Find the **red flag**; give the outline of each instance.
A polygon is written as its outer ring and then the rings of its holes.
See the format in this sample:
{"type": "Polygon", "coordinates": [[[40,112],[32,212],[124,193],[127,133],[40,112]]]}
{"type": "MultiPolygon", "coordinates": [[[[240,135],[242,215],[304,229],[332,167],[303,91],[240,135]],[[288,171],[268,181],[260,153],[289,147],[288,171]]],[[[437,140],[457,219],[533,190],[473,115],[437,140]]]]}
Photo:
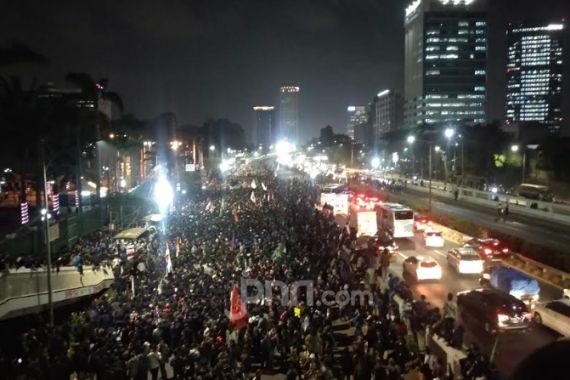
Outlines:
{"type": "Polygon", "coordinates": [[[247,309],[245,305],[242,301],[240,296],[239,291],[236,285],[231,292],[230,301],[230,311],[229,316],[230,324],[236,328],[236,329],[240,329],[246,326],[248,322],[248,318],[247,309]]]}

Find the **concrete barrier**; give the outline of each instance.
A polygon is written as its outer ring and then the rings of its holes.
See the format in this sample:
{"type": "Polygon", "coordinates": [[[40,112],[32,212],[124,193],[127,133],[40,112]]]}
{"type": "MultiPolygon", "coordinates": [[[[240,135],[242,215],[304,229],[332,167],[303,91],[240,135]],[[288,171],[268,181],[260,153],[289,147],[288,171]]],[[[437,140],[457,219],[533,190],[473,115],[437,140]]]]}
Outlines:
{"type": "MultiPolygon", "coordinates": [[[[43,269],[36,270],[20,269],[0,273],[0,319],[5,319],[36,312],[44,308],[48,303],[47,280],[47,271],[43,269]]],[[[54,304],[71,302],[85,296],[96,294],[109,287],[114,281],[113,269],[107,266],[96,269],[90,266],[85,266],[83,275],[80,275],[75,267],[61,267],[59,273],[54,271],[51,276],[52,290],[52,299],[54,304]]]]}
{"type": "Polygon", "coordinates": [[[460,361],[467,357],[465,353],[461,350],[449,346],[445,340],[437,335],[433,334],[430,339],[428,343],[430,350],[437,356],[444,359],[445,363],[447,364],[447,368],[450,368],[453,374],[453,378],[458,380],[463,378],[461,368],[460,361]]]}
{"type": "MultiPolygon", "coordinates": [[[[432,195],[453,199],[455,189],[459,190],[459,199],[489,208],[496,208],[499,202],[505,204],[509,203],[509,211],[515,214],[547,220],[570,226],[570,206],[563,204],[534,200],[512,195],[488,192],[478,190],[470,188],[457,188],[455,184],[445,184],[440,182],[432,181],[432,195]]],[[[407,181],[407,188],[418,192],[429,193],[429,181],[424,181],[424,187],[413,183],[408,179],[398,175],[386,174],[375,179],[381,179],[407,181]]]]}

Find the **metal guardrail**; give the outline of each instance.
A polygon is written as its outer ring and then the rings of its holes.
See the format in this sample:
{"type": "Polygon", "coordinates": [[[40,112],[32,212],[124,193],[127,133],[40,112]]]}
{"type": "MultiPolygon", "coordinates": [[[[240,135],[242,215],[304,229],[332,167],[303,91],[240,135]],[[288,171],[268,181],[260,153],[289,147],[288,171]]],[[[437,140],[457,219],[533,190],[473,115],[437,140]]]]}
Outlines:
{"type": "MultiPolygon", "coordinates": [[[[0,272],[0,319],[10,318],[39,311],[48,304],[47,273],[45,267],[35,270],[23,269],[0,272]]],[[[103,266],[96,268],[85,265],[83,275],[80,275],[75,267],[62,267],[59,272],[53,271],[51,275],[53,303],[70,302],[84,296],[95,294],[109,287],[114,280],[114,272],[110,266],[103,266]]]]}

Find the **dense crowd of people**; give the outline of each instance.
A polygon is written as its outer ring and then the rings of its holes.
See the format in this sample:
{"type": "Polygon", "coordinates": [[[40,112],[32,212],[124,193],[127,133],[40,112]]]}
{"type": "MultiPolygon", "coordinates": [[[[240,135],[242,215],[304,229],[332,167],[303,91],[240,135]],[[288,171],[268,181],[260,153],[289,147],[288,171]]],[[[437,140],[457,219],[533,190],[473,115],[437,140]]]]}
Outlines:
{"type": "MultiPolygon", "coordinates": [[[[338,226],[333,215],[316,210],[317,191],[311,182],[300,178],[279,179],[273,172],[259,169],[254,174],[236,179],[243,186],[230,190],[223,187],[205,191],[183,204],[166,220],[164,233],[153,236],[131,261],[121,255],[120,248],[111,248],[110,235],[101,234],[82,241],[70,254],[70,260],[80,252],[92,263],[119,255],[121,269],[111,290],[93,300],[87,309],[71,315],[51,330],[40,324],[24,333],[10,356],[0,354],[0,372],[11,379],[68,379],[73,373],[79,379],[259,379],[264,375],[282,373],[289,379],[396,379],[407,378],[442,379],[449,375],[448,366],[427,347],[426,338],[436,327],[443,330],[451,342],[457,333],[452,312],[445,308],[444,313],[430,306],[424,297],[414,301],[409,288],[386,270],[390,262],[379,258],[374,241],[360,241],[349,228],[338,226]],[[282,302],[277,289],[268,297],[247,306],[248,324],[239,329],[229,322],[230,292],[246,278],[290,284],[299,280],[311,280],[313,284],[312,298],[304,288],[288,303],[282,302]],[[366,291],[370,292],[355,303],[330,303],[322,301],[326,291],[366,291]],[[401,307],[391,301],[395,294],[405,301],[401,307]]],[[[485,375],[482,369],[470,378],[485,375]]]]}

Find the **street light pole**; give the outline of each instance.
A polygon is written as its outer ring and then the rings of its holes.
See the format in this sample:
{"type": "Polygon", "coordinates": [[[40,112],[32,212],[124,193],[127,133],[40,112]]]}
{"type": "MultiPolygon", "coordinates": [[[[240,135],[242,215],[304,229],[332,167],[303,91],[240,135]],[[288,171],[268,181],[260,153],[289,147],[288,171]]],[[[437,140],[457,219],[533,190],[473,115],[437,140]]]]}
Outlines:
{"type": "Polygon", "coordinates": [[[527,151],[526,147],[527,146],[523,147],[523,153],[522,170],[522,179],[521,184],[525,182],[526,170],[526,155],[527,151]]]}
{"type": "Polygon", "coordinates": [[[54,315],[52,293],[51,273],[52,269],[51,258],[51,252],[49,230],[49,211],[48,190],[45,150],[45,141],[43,138],[40,142],[40,150],[42,165],[44,188],[44,201],[45,213],[44,217],[45,225],[45,237],[47,261],[47,279],[48,297],[49,319],[49,327],[53,329],[54,323],[54,315]]]}
{"type": "Polygon", "coordinates": [[[429,145],[429,213],[431,217],[432,211],[432,151],[433,147],[431,142],[429,145]]]}

